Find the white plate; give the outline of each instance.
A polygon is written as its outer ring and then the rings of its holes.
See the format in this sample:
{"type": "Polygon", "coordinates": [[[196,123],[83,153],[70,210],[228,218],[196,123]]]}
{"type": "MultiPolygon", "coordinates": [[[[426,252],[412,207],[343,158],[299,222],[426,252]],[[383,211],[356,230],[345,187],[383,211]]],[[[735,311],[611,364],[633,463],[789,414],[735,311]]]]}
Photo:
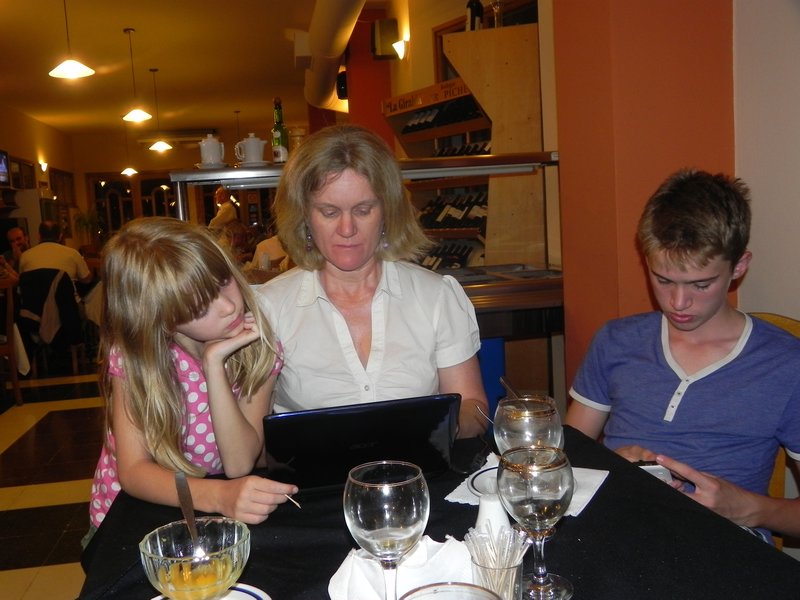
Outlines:
{"type": "MultiPolygon", "coordinates": [[[[221,600],[271,600],[270,596],[263,591],[255,587],[241,583],[237,583],[229,589],[228,593],[221,598],[221,600]]],[[[153,598],[152,600],[167,600],[165,596],[160,595],[153,598]]]]}
{"type": "Polygon", "coordinates": [[[238,163],[239,168],[240,167],[254,167],[265,166],[270,164],[269,161],[254,161],[250,162],[242,162],[238,163]]]}
{"type": "Polygon", "coordinates": [[[497,485],[496,481],[497,473],[497,467],[490,467],[477,472],[468,480],[468,489],[474,494],[479,497],[487,493],[497,493],[497,485]]]}
{"type": "Polygon", "coordinates": [[[226,163],[222,162],[223,163],[196,163],[195,166],[200,169],[215,169],[224,168],[228,166],[226,163]]]}

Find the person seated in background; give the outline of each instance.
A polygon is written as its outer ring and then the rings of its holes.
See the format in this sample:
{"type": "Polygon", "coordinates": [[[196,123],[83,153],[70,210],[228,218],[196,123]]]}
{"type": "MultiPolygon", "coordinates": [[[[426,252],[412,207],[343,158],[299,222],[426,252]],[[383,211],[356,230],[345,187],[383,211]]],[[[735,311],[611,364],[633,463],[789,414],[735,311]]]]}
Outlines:
{"type": "Polygon", "coordinates": [[[224,225],[218,240],[219,244],[229,253],[236,263],[241,267],[247,263],[253,256],[253,251],[248,242],[249,232],[247,227],[241,221],[236,220],[228,222],[224,225]]]}
{"type": "Polygon", "coordinates": [[[58,269],[66,272],[73,281],[86,284],[93,279],[92,273],[82,255],[76,250],[63,244],[63,234],[60,226],[56,221],[46,220],[41,222],[38,230],[39,232],[40,243],[22,253],[19,260],[19,273],[42,268],[58,269]]]}
{"type": "Polygon", "coordinates": [[[3,256],[9,275],[16,275],[19,271],[19,259],[22,253],[30,248],[29,238],[25,231],[20,227],[13,227],[7,231],[6,236],[10,248],[4,252],[3,256]]]}
{"type": "Polygon", "coordinates": [[[0,279],[8,279],[12,281],[12,285],[16,285],[19,280],[19,276],[10,263],[7,262],[4,256],[0,255],[0,279]]]}
{"type": "Polygon", "coordinates": [[[284,347],[285,367],[275,386],[275,411],[281,412],[443,393],[460,393],[462,397],[459,425],[460,438],[483,434],[487,423],[478,410],[488,411],[476,353],[481,343],[474,308],[459,283],[451,276],[442,276],[409,261],[422,255],[430,245],[415,217],[415,211],[406,194],[398,164],[386,143],[371,131],[355,125],[326,127],[306,139],[285,164],[275,203],[279,239],[297,266],[258,288],[260,304],[284,347]]]}
{"type": "Polygon", "coordinates": [[[208,229],[217,234],[221,233],[225,225],[231,222],[238,220],[238,216],[237,209],[228,190],[220,185],[215,191],[214,200],[217,207],[217,211],[215,215],[208,224],[208,229]]]}
{"type": "Polygon", "coordinates": [[[800,341],[789,333],[734,308],[726,298],[731,284],[742,280],[752,259],[747,248],[751,215],[748,189],[742,180],[686,169],[670,176],[649,199],[638,225],[638,242],[649,273],[649,285],[660,310],[610,321],[596,335],[570,390],[572,401],[564,421],[593,438],[602,437],[605,445],[631,461],[655,461],[673,472],[673,486],[705,506],[740,525],[755,529],[767,541],[771,531],[800,536],[800,499],[771,498],[766,495],[778,447],[783,446],[791,458],[800,463],[800,341]]]}
{"type": "Polygon", "coordinates": [[[256,245],[252,260],[247,268],[252,269],[259,269],[266,270],[275,269],[286,270],[284,265],[288,264],[287,254],[280,242],[278,236],[274,235],[261,241],[256,245]]]}

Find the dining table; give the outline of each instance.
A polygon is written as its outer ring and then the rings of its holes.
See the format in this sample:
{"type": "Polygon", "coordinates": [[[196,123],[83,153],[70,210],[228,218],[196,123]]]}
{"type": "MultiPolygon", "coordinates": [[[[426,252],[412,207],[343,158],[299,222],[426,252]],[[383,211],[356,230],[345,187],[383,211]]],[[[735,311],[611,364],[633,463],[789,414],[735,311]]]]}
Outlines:
{"type": "MultiPolygon", "coordinates": [[[[665,599],[800,598],[800,562],[700,504],[571,427],[564,426],[564,448],[572,466],[609,471],[607,476],[585,508],[576,516],[563,517],[545,547],[547,567],[573,582],[575,600],[665,599]]],[[[328,583],[355,544],[345,524],[342,507],[342,489],[303,491],[295,496],[302,508],[288,502],[280,506],[261,524],[251,526],[251,554],[240,581],[263,590],[273,600],[329,599],[328,583]]],[[[139,558],[138,542],[152,529],[182,517],[178,508],[153,504],[134,498],[121,491],[82,557],[86,577],[79,600],[107,598],[145,600],[158,595],[147,579],[139,558]]],[[[476,521],[478,506],[451,502],[444,498],[483,464],[493,445],[480,438],[455,441],[451,470],[428,478],[431,501],[430,517],[424,534],[441,543],[449,535],[461,540],[476,521]]],[[[531,571],[531,551],[525,556],[525,572],[531,571]]]]}

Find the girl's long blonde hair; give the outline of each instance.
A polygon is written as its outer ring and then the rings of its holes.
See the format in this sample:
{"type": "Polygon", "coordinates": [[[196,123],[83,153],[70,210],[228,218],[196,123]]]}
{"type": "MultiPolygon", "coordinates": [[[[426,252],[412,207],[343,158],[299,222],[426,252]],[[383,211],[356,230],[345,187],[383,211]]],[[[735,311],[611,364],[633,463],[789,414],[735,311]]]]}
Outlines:
{"type": "Polygon", "coordinates": [[[251,311],[262,338],[228,357],[226,365],[233,387],[241,401],[247,401],[257,389],[267,381],[275,362],[273,335],[268,323],[260,311],[250,286],[226,253],[205,228],[168,217],[147,217],[128,222],[105,246],[103,252],[104,301],[100,341],[101,370],[100,387],[106,401],[106,425],[111,426],[112,403],[108,356],[113,347],[118,352],[125,375],[121,381],[129,396],[128,417],[143,434],[147,448],[158,464],[170,470],[179,470],[200,477],[205,471],[187,461],[181,449],[185,409],[184,394],[178,380],[170,349],[177,326],[199,317],[232,278],[239,284],[246,310],[251,311]]]}

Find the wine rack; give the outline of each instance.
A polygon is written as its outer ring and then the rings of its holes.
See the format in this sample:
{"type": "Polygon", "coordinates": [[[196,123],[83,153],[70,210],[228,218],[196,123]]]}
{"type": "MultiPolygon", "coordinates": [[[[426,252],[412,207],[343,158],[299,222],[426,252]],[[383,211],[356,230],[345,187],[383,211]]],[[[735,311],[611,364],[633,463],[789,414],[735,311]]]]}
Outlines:
{"type": "MultiPolygon", "coordinates": [[[[491,122],[468,88],[461,79],[455,79],[387,100],[384,104],[384,114],[394,131],[407,155],[414,158],[427,157],[454,157],[491,154],[491,122]]],[[[439,243],[420,263],[433,270],[468,267],[483,264],[488,194],[488,175],[471,181],[447,181],[442,188],[438,183],[426,189],[424,185],[409,186],[415,206],[420,210],[420,220],[428,235],[439,243]]]]}
{"type": "MultiPolygon", "coordinates": [[[[543,152],[538,63],[538,29],[536,25],[525,25],[444,35],[443,50],[460,77],[384,100],[383,113],[405,155],[411,159],[429,157],[456,158],[543,152]]],[[[439,270],[457,264],[461,267],[516,263],[548,265],[543,177],[540,171],[516,176],[496,175],[468,178],[453,176],[424,185],[420,180],[408,184],[413,203],[421,213],[421,222],[429,236],[440,244],[422,263],[439,270]],[[466,258],[460,254],[470,249],[466,258]]]]}

